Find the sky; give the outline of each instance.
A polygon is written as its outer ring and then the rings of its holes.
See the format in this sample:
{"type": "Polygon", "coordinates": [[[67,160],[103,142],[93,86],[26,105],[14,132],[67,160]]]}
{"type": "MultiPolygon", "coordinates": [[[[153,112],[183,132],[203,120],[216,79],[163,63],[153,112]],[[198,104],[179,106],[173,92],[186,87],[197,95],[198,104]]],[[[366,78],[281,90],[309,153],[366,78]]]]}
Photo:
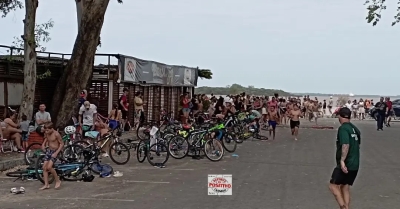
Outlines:
{"type": "MultiPolygon", "coordinates": [[[[374,27],[365,20],[367,10],[362,1],[336,0],[332,1],[310,0],[246,0],[124,0],[124,4],[118,4],[115,0],[111,0],[106,15],[101,35],[102,45],[98,52],[124,54],[147,60],[151,60],[167,64],[210,69],[214,74],[212,80],[199,80],[198,86],[226,86],[235,83],[245,86],[251,85],[258,88],[279,89],[294,93],[343,93],[385,95],[398,95],[399,61],[397,53],[400,48],[400,25],[391,27],[391,23],[396,12],[396,1],[391,1],[380,23],[374,27]]],[[[50,31],[52,40],[44,45],[52,52],[71,53],[77,32],[76,8],[73,0],[40,1],[37,13],[37,22],[42,23],[52,19],[55,23],[54,28],[50,31]]],[[[9,14],[6,18],[0,19],[0,24],[3,29],[0,33],[0,45],[10,45],[14,37],[23,34],[24,9],[9,14]]],[[[96,58],[96,63],[107,63],[104,58],[96,58]]],[[[0,48],[0,54],[6,53],[5,48],[0,48]]]]}

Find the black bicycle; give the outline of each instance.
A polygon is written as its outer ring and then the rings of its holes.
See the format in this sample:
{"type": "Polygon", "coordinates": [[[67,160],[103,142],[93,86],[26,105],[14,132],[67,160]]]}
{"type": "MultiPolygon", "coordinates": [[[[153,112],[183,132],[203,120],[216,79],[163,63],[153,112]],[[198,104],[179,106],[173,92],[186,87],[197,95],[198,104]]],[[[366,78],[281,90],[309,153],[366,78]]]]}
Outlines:
{"type": "Polygon", "coordinates": [[[166,145],[168,143],[164,139],[160,137],[160,132],[158,128],[156,127],[154,123],[153,124],[152,128],[154,133],[150,133],[153,131],[144,132],[146,133],[146,139],[140,141],[136,148],[137,154],[137,158],[138,162],[143,163],[147,157],[148,162],[153,166],[164,166],[167,161],[168,161],[170,154],[166,145]],[[155,158],[161,158],[160,160],[156,160],[155,158]]]}

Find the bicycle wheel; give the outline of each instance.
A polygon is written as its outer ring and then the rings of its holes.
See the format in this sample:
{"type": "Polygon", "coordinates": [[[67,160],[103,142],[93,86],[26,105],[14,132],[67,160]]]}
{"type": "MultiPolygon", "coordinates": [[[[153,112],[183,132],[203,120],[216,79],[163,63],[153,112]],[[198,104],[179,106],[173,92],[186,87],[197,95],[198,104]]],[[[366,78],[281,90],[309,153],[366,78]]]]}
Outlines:
{"type": "Polygon", "coordinates": [[[151,146],[147,153],[147,159],[149,163],[153,166],[163,166],[168,161],[170,153],[169,154],[167,146],[163,143],[156,143],[151,146]]]}
{"type": "MultiPolygon", "coordinates": [[[[44,184],[43,174],[44,172],[42,168],[43,168],[44,160],[45,155],[40,155],[37,159],[35,163],[35,171],[37,179],[44,184]]],[[[48,173],[48,183],[50,184],[54,181],[55,177],[49,172],[48,173]]]]}
{"type": "Polygon", "coordinates": [[[171,133],[167,132],[169,133],[163,133],[165,134],[161,137],[166,141],[169,142],[172,138],[176,136],[175,134],[171,133]]]}
{"type": "Polygon", "coordinates": [[[237,146],[236,136],[230,133],[225,133],[223,138],[221,140],[223,146],[226,151],[230,152],[234,152],[236,150],[237,146]]]}
{"type": "Polygon", "coordinates": [[[219,161],[221,160],[224,154],[224,149],[221,143],[216,139],[208,139],[204,145],[204,151],[206,156],[209,160],[214,162],[219,161]]]}
{"type": "Polygon", "coordinates": [[[175,136],[169,141],[168,146],[168,150],[171,156],[176,159],[181,159],[187,156],[189,148],[188,140],[180,136],[175,136]]]}
{"type": "Polygon", "coordinates": [[[43,153],[42,148],[42,143],[36,142],[31,144],[26,148],[24,155],[24,159],[26,164],[29,165],[33,164],[38,157],[43,153]]]}
{"type": "Polygon", "coordinates": [[[233,134],[235,135],[236,142],[239,143],[243,143],[244,139],[243,141],[242,137],[240,137],[242,133],[242,132],[239,126],[238,125],[234,125],[232,129],[233,130],[233,134]]]}
{"type": "Polygon", "coordinates": [[[30,174],[28,170],[19,170],[15,171],[6,173],[6,176],[11,177],[17,178],[21,178],[28,177],[30,174]]]}
{"type": "Polygon", "coordinates": [[[115,164],[119,165],[123,165],[127,163],[129,161],[130,157],[130,152],[128,147],[124,144],[120,142],[115,142],[111,144],[109,148],[109,154],[110,158],[115,164]],[[126,154],[126,157],[124,157],[124,154],[126,154]]]}
{"type": "Polygon", "coordinates": [[[112,166],[111,166],[107,164],[93,163],[90,167],[91,170],[96,174],[101,174],[102,172],[106,172],[113,173],[113,169],[112,166]]]}
{"type": "Polygon", "coordinates": [[[137,146],[136,148],[137,158],[137,159],[139,163],[143,163],[146,158],[147,154],[147,145],[146,141],[141,140],[137,146]]]}
{"type": "Polygon", "coordinates": [[[63,155],[63,159],[68,162],[84,162],[84,158],[83,153],[84,147],[80,145],[76,144],[71,144],[73,145],[68,145],[65,149],[64,147],[63,155]]]}

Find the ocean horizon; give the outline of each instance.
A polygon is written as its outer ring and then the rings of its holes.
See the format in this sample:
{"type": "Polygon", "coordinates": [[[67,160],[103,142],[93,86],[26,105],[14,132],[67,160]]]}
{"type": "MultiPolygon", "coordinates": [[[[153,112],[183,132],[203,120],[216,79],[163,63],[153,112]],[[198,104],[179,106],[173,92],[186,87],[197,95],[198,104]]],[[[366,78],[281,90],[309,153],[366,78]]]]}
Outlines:
{"type": "MultiPolygon", "coordinates": [[[[366,99],[371,100],[372,100],[375,102],[379,101],[380,100],[380,96],[376,96],[376,95],[369,96],[365,95],[367,97],[361,97],[356,95],[354,96],[348,96],[342,95],[344,96],[338,96],[332,95],[332,98],[334,102],[335,105],[336,103],[336,101],[341,97],[347,97],[349,101],[350,99],[351,101],[355,100],[359,101],[361,98],[365,101],[366,99]]],[[[330,97],[330,96],[311,96],[310,94],[310,98],[315,99],[313,98],[317,97],[318,101],[322,101],[321,102],[324,100],[329,101],[330,97]]],[[[396,99],[400,99],[400,96],[391,97],[389,96],[391,100],[392,101],[396,99]]],[[[225,99],[227,95],[213,95],[217,97],[221,96],[225,99]]],[[[283,98],[288,98],[288,96],[283,96],[283,98]]],[[[212,96],[210,95],[212,94],[207,94],[208,97],[212,96]]],[[[298,97],[302,98],[305,96],[299,96],[298,97]]],[[[273,95],[272,95],[268,97],[273,97],[273,95]]],[[[362,96],[364,96],[363,94],[362,96]]]]}

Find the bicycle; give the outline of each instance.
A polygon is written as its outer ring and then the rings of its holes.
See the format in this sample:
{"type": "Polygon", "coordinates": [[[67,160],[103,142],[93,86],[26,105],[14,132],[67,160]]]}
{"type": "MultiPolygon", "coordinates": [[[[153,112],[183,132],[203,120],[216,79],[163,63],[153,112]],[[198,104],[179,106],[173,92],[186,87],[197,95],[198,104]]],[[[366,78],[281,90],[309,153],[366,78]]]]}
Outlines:
{"type": "MultiPolygon", "coordinates": [[[[34,167],[28,167],[28,168],[21,170],[14,171],[6,173],[6,176],[11,177],[17,178],[12,182],[16,182],[19,178],[20,179],[23,181],[28,180],[37,179],[37,176],[36,171],[34,167]]],[[[51,184],[54,180],[54,178],[49,178],[49,183],[51,184]]],[[[42,170],[37,171],[41,174],[42,172],[43,174],[43,170],[42,170]]]]}
{"type": "MultiPolygon", "coordinates": [[[[92,171],[93,164],[98,163],[98,154],[97,150],[86,149],[82,151],[84,158],[84,162],[68,163],[54,163],[53,167],[60,178],[67,181],[92,181],[95,177],[91,174],[93,170],[92,171]]],[[[35,169],[36,175],[39,181],[40,181],[44,184],[45,183],[43,177],[44,173],[42,169],[44,162],[45,155],[43,153],[37,160],[35,164],[35,169]]],[[[53,177],[49,171],[49,184],[51,176],[54,181],[54,175],[53,177]]]]}
{"type": "Polygon", "coordinates": [[[137,152],[137,159],[139,163],[143,163],[147,157],[148,162],[153,166],[164,166],[167,161],[168,161],[170,154],[166,145],[166,140],[160,137],[160,130],[156,127],[154,123],[153,124],[152,128],[149,132],[145,132],[148,137],[148,139],[140,140],[136,150],[137,152]],[[165,155],[165,159],[162,162],[158,163],[154,162],[154,156],[160,157],[164,157],[165,155]]]}
{"type": "Polygon", "coordinates": [[[224,153],[224,149],[220,141],[211,136],[211,133],[222,129],[223,125],[219,124],[211,128],[206,128],[206,130],[194,130],[190,131],[191,127],[189,126],[182,127],[189,132],[185,137],[178,135],[171,139],[168,146],[169,150],[168,150],[172,157],[176,159],[181,159],[185,157],[191,153],[193,153],[192,157],[200,156],[200,152],[204,152],[206,156],[209,160],[214,162],[219,161],[222,159],[224,153]],[[176,153],[177,149],[182,150],[183,148],[183,156],[177,156],[176,153]],[[210,149],[212,149],[211,153],[206,152],[210,149]],[[212,158],[216,155],[216,159],[212,158]],[[185,143],[186,145],[182,145],[185,143]]]}
{"type": "MultiPolygon", "coordinates": [[[[90,131],[85,133],[85,137],[91,138],[92,142],[92,143],[85,147],[90,147],[93,149],[97,149],[102,150],[111,139],[111,143],[108,151],[110,158],[114,163],[118,165],[122,165],[126,164],[129,160],[130,158],[130,154],[128,146],[123,143],[119,141],[119,136],[121,135],[121,131],[118,129],[113,129],[115,130],[111,130],[106,134],[104,136],[100,137],[100,133],[96,131],[90,131]],[[118,161],[117,162],[116,157],[121,155],[122,153],[123,152],[127,152],[127,158],[123,161],[118,161]],[[118,130],[117,134],[113,133],[117,130],[118,130]],[[99,146],[98,143],[102,143],[99,146]]],[[[75,141],[73,145],[76,145],[86,141],[81,140],[83,141],[75,141]]]]}
{"type": "MultiPolygon", "coordinates": [[[[60,159],[64,161],[74,161],[79,160],[80,157],[79,154],[81,147],[75,144],[73,144],[74,140],[71,139],[71,135],[63,135],[61,132],[60,135],[62,135],[62,139],[64,143],[64,147],[63,151],[60,156],[60,159]]],[[[42,148],[42,143],[38,142],[37,142],[30,144],[26,149],[24,155],[24,160],[27,165],[31,164],[43,153],[42,148]]],[[[87,145],[90,143],[84,142],[82,142],[83,144],[87,145]]]]}

